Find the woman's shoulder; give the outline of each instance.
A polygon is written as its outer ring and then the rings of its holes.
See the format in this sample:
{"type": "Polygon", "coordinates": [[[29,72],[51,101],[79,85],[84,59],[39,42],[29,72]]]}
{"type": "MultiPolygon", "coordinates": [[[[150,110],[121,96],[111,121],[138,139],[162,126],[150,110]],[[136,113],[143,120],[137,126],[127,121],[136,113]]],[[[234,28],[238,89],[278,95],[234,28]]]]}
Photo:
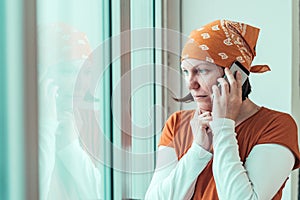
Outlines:
{"type": "Polygon", "coordinates": [[[180,119],[180,120],[184,119],[188,118],[186,119],[191,119],[191,116],[192,118],[195,112],[195,110],[178,110],[180,111],[175,111],[175,112],[171,114],[169,118],[176,119],[176,120],[180,119]]]}
{"type": "Polygon", "coordinates": [[[290,114],[285,112],[272,109],[266,107],[262,107],[261,110],[259,117],[263,119],[267,120],[271,122],[277,122],[275,121],[281,122],[286,121],[284,122],[289,122],[295,124],[295,120],[293,118],[290,114]]]}
{"type": "MultiPolygon", "coordinates": [[[[171,114],[166,122],[164,127],[162,133],[160,140],[159,145],[174,147],[174,140],[178,141],[182,141],[180,139],[184,136],[180,133],[183,133],[181,130],[187,130],[189,125],[189,123],[194,114],[195,110],[180,110],[171,114]]],[[[185,133],[186,136],[186,131],[184,132],[185,133]]]]}
{"type": "Polygon", "coordinates": [[[193,116],[194,116],[195,110],[178,110],[180,111],[176,111],[169,116],[166,122],[166,124],[171,126],[175,126],[179,124],[182,124],[180,125],[187,123],[189,123],[193,116]]]}
{"type": "Polygon", "coordinates": [[[298,133],[297,128],[298,130],[297,125],[295,121],[291,115],[285,112],[273,110],[268,108],[262,108],[261,113],[254,121],[258,121],[254,124],[258,126],[256,127],[261,127],[261,131],[260,142],[276,141],[276,143],[288,144],[295,141],[298,141],[297,137],[298,133]]]}
{"type": "Polygon", "coordinates": [[[285,137],[287,132],[291,135],[297,135],[297,126],[295,121],[291,115],[285,112],[279,111],[264,107],[261,107],[258,112],[257,112],[242,123],[239,125],[237,131],[242,131],[247,129],[248,131],[252,130],[255,134],[261,138],[267,137],[271,137],[275,138],[276,134],[276,138],[283,137],[285,137]],[[288,129],[287,131],[287,127],[289,127],[288,129]]]}
{"type": "Polygon", "coordinates": [[[260,122],[261,124],[265,124],[265,128],[260,138],[259,139],[258,144],[271,143],[278,144],[286,147],[292,151],[295,156],[296,160],[294,167],[294,169],[300,167],[300,156],[298,144],[298,130],[297,125],[295,121],[291,115],[285,112],[274,110],[267,108],[263,108],[260,122]]]}

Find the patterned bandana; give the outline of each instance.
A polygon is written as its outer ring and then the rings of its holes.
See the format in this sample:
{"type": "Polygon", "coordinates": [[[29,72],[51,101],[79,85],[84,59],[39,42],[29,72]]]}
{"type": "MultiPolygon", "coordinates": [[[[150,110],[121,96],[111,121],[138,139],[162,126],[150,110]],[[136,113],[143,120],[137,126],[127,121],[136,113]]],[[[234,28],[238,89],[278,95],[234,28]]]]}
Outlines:
{"type": "Polygon", "coordinates": [[[271,70],[267,65],[260,65],[250,66],[256,54],[255,49],[256,43],[258,38],[259,30],[258,28],[242,23],[225,20],[217,20],[206,25],[199,29],[192,31],[187,42],[184,47],[182,51],[182,60],[188,58],[192,58],[207,61],[215,64],[222,67],[230,67],[233,62],[237,60],[245,67],[248,71],[256,73],[262,73],[271,70]]]}

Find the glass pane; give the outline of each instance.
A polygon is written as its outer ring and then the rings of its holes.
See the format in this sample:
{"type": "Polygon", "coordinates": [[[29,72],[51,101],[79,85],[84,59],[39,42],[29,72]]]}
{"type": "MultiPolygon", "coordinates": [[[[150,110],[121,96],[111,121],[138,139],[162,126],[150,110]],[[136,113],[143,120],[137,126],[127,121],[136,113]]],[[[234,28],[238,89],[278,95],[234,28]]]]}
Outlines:
{"type": "Polygon", "coordinates": [[[37,12],[38,28],[38,33],[39,103],[40,118],[39,131],[39,167],[40,199],[110,199],[110,184],[106,187],[111,178],[104,164],[108,158],[102,155],[110,154],[100,138],[104,138],[102,131],[110,135],[109,120],[105,120],[108,112],[104,109],[106,98],[100,98],[100,94],[109,90],[109,79],[96,77],[103,66],[92,58],[97,48],[108,37],[109,23],[105,22],[108,19],[104,1],[93,0],[89,1],[79,0],[75,2],[70,0],[61,1],[57,0],[49,1],[38,0],[37,12]],[[96,93],[97,83],[102,86],[96,93]]]}
{"type": "Polygon", "coordinates": [[[162,87],[155,85],[155,60],[160,61],[160,53],[156,53],[153,47],[155,37],[151,29],[154,25],[154,1],[150,0],[145,2],[135,1],[128,1],[130,10],[125,11],[129,16],[122,16],[122,5],[127,4],[119,0],[107,1],[92,0],[88,2],[81,0],[75,2],[70,0],[62,1],[56,0],[49,2],[38,0],[39,92],[40,124],[39,129],[40,189],[41,199],[84,199],[88,198],[117,199],[143,199],[151,179],[154,166],[154,154],[156,147],[155,124],[162,124],[157,121],[156,104],[160,104],[162,87]],[[138,41],[144,40],[152,46],[139,49],[129,48],[128,52],[122,52],[121,45],[127,42],[128,37],[132,42],[132,46],[138,41]],[[122,32],[126,23],[130,23],[130,35],[125,39],[119,36],[126,36],[126,31],[122,32]],[[143,35],[143,31],[133,31],[137,28],[145,28],[147,35],[143,35]],[[141,162],[138,155],[145,155],[150,159],[141,158],[147,162],[141,162]],[[124,62],[124,55],[129,61],[124,62]],[[124,66],[128,71],[124,73],[124,66]]]}
{"type": "MultiPolygon", "coordinates": [[[[0,150],[0,177],[2,181],[0,183],[0,199],[7,199],[8,197],[7,193],[8,189],[7,164],[7,128],[6,124],[7,122],[6,117],[7,113],[6,108],[6,78],[5,76],[6,72],[6,68],[4,67],[0,67],[0,94],[4,94],[0,99],[0,111],[1,109],[0,116],[0,150]]],[[[5,55],[6,46],[5,42],[6,38],[5,29],[5,6],[4,1],[0,1],[0,46],[2,47],[0,50],[0,65],[2,66],[6,66],[6,60],[5,62],[6,53],[5,55]]]]}
{"type": "MultiPolygon", "coordinates": [[[[149,49],[142,45],[140,49],[132,49],[131,58],[131,79],[132,77],[131,85],[132,129],[132,153],[133,157],[132,162],[132,186],[131,190],[133,199],[143,199],[151,180],[152,174],[148,172],[154,169],[154,141],[156,110],[154,103],[156,97],[154,93],[155,82],[154,81],[155,66],[154,53],[154,49],[149,49]],[[139,154],[144,156],[136,156],[139,154]]],[[[154,26],[153,9],[154,11],[154,1],[150,0],[145,1],[133,0],[131,2],[131,26],[133,30],[137,29],[141,31],[132,31],[132,44],[137,43],[137,41],[142,41],[147,44],[154,44],[154,35],[150,28],[154,26]],[[143,34],[146,29],[149,34],[143,34]]]]}

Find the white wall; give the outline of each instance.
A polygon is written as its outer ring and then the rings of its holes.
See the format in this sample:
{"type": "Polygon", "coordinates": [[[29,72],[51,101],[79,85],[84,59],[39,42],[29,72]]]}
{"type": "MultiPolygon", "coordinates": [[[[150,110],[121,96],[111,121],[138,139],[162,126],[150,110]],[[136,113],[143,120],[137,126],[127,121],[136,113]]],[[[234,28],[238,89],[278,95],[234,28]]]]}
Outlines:
{"type": "MultiPolygon", "coordinates": [[[[292,13],[296,11],[295,15],[299,14],[297,9],[293,11],[293,5],[298,7],[298,1],[267,0],[269,1],[254,0],[250,1],[232,0],[223,1],[219,0],[212,0],[208,1],[200,0],[184,0],[182,3],[182,21],[183,33],[187,35],[194,29],[196,29],[208,23],[217,19],[226,19],[244,22],[257,27],[261,29],[256,49],[258,54],[254,60],[253,65],[258,64],[268,64],[272,71],[261,74],[251,74],[250,79],[252,86],[252,91],[250,98],[259,105],[293,114],[296,118],[295,107],[299,108],[299,105],[294,102],[299,102],[299,88],[298,83],[299,76],[295,76],[295,73],[299,73],[299,69],[293,69],[292,64],[298,68],[299,59],[294,58],[299,54],[293,54],[292,49],[299,49],[299,47],[293,47],[294,40],[297,35],[293,34],[293,22],[294,26],[298,22],[293,21],[292,13]],[[295,95],[295,90],[298,90],[298,95],[295,95]],[[295,71],[292,77],[292,70],[295,71]]],[[[282,199],[296,199],[295,182],[297,173],[291,178],[294,185],[291,186],[290,180],[285,189],[286,191],[282,199]]],[[[190,104],[184,108],[191,108],[190,104]]],[[[294,29],[297,31],[300,29],[294,29]]]]}

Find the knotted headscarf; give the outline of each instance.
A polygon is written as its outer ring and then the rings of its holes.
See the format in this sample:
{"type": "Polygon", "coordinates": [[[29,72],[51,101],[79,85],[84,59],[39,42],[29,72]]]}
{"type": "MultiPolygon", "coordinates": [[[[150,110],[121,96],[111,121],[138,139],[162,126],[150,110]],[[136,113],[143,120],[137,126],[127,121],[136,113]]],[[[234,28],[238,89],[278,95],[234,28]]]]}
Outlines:
{"type": "Polygon", "coordinates": [[[210,62],[222,67],[230,67],[234,61],[238,61],[250,72],[258,73],[262,73],[271,70],[267,65],[260,65],[250,66],[256,54],[255,48],[259,33],[259,29],[257,28],[243,23],[226,20],[217,20],[206,25],[196,30],[192,31],[187,42],[184,47],[182,51],[182,60],[189,58],[193,58],[210,62]]]}

